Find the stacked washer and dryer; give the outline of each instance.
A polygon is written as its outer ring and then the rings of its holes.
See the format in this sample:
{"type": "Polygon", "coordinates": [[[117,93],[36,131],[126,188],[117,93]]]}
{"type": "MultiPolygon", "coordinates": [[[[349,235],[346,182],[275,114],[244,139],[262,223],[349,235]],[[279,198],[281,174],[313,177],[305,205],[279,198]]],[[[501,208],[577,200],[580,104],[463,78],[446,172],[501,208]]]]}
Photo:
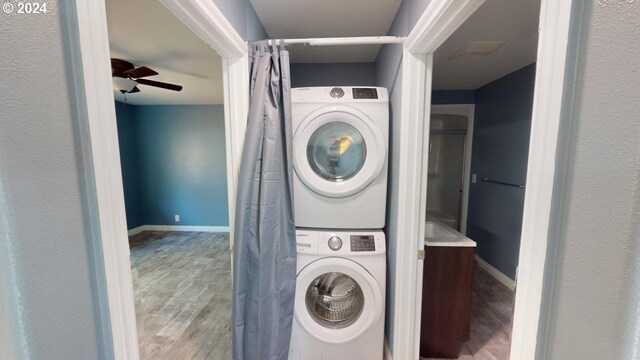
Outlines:
{"type": "Polygon", "coordinates": [[[295,175],[294,180],[294,200],[298,258],[296,298],[289,360],[343,359],[356,360],[361,359],[374,360],[383,358],[386,267],[385,237],[382,229],[385,223],[386,206],[389,121],[388,94],[386,89],[377,87],[314,87],[292,89],[293,150],[295,175]]]}

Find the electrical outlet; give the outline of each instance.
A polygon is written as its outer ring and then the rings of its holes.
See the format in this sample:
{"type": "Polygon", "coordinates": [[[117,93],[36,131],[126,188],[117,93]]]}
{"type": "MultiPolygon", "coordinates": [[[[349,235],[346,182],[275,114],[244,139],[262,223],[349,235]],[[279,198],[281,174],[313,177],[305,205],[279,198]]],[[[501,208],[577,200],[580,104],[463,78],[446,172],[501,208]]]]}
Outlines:
{"type": "Polygon", "coordinates": [[[180,216],[179,214],[175,214],[174,216],[175,218],[175,222],[180,222],[180,216]]]}
{"type": "Polygon", "coordinates": [[[472,174],[472,183],[474,183],[474,185],[477,181],[477,174],[472,174]]]}

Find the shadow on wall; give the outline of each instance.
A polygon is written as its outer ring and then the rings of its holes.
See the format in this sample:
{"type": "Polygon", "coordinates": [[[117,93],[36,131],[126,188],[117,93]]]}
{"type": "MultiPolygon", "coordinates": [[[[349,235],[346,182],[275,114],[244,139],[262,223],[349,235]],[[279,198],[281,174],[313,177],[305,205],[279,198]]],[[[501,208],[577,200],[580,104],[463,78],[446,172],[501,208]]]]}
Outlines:
{"type": "Polygon", "coordinates": [[[128,229],[144,225],[228,226],[228,218],[226,172],[226,153],[223,105],[149,105],[139,106],[117,103],[116,109],[128,229]],[[175,221],[175,214],[180,215],[180,222],[175,221]]]}
{"type": "Polygon", "coordinates": [[[293,88],[300,87],[325,86],[375,86],[374,76],[375,68],[374,63],[296,63],[291,65],[291,85],[293,88]]]}

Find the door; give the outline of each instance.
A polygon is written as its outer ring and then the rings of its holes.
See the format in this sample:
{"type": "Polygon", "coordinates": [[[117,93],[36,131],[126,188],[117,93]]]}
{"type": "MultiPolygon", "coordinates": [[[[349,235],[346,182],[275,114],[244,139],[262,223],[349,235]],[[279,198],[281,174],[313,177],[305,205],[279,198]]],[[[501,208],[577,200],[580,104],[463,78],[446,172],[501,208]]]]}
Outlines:
{"type": "Polygon", "coordinates": [[[310,336],[328,343],[336,344],[349,342],[371,328],[381,318],[383,307],[382,293],[377,282],[362,266],[351,260],[340,258],[331,257],[315,261],[305,267],[298,273],[295,306],[295,318],[299,325],[310,336]]]}
{"type": "Polygon", "coordinates": [[[328,106],[312,113],[304,119],[294,134],[294,166],[297,175],[308,188],[321,195],[334,198],[347,197],[360,191],[370,184],[379,174],[383,167],[386,153],[382,132],[375,125],[365,114],[353,108],[342,106],[328,106]]]}

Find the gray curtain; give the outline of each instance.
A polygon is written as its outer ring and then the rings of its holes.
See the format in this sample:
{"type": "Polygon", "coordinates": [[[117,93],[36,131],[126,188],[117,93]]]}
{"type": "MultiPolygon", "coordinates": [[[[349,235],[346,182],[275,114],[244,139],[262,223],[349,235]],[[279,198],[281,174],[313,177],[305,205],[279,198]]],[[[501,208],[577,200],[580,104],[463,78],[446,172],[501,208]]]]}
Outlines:
{"type": "Polygon", "coordinates": [[[251,101],[238,184],[235,227],[233,306],[232,322],[233,360],[274,359],[287,359],[293,318],[296,276],[296,254],[292,183],[292,142],[289,61],[288,52],[283,48],[269,47],[266,41],[250,44],[251,58],[251,101]]]}

